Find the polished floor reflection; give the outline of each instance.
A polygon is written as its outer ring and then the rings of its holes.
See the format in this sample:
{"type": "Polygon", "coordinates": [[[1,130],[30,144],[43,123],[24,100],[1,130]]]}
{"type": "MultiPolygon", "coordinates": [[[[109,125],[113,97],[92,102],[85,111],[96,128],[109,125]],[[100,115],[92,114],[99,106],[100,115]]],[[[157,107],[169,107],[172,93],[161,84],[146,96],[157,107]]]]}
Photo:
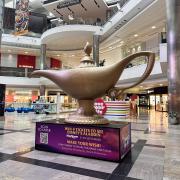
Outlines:
{"type": "Polygon", "coordinates": [[[111,180],[131,179],[158,180],[176,180],[180,179],[180,126],[168,126],[167,113],[157,112],[153,110],[140,109],[137,117],[133,117],[124,119],[111,119],[121,121],[130,121],[132,124],[132,151],[119,163],[110,162],[73,156],[39,151],[34,149],[34,144],[35,122],[39,121],[48,120],[55,118],[62,118],[68,115],[67,114],[53,115],[36,115],[32,113],[26,114],[6,113],[5,118],[1,118],[0,123],[0,180],[49,180],[53,179],[72,180],[106,179],[111,180]]]}

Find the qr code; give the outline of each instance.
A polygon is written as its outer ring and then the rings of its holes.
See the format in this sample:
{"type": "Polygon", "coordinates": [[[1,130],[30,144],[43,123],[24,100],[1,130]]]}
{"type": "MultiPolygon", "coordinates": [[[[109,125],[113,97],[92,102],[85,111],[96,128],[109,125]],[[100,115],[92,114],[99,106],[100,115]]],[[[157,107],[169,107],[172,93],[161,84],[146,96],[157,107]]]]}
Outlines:
{"type": "Polygon", "coordinates": [[[44,144],[48,144],[48,133],[42,133],[41,131],[40,136],[40,143],[44,144]]]}

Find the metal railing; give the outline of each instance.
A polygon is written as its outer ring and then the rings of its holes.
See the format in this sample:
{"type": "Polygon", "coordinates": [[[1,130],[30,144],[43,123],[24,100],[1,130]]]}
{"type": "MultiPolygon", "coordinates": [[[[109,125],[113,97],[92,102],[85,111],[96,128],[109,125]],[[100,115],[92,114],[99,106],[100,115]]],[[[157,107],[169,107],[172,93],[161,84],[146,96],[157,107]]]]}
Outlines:
{"type": "MultiPolygon", "coordinates": [[[[97,19],[96,21],[86,20],[82,18],[78,18],[74,17],[74,19],[67,21],[66,22],[62,20],[61,22],[61,20],[56,22],[57,23],[52,23],[48,25],[47,29],[49,29],[60,26],[65,25],[75,25],[73,24],[87,25],[102,26],[106,24],[106,23],[110,21],[119,10],[117,6],[113,6],[115,7],[112,7],[110,12],[110,16],[105,19],[107,20],[104,20],[104,21],[98,18],[97,19]]],[[[121,8],[129,2],[131,0],[118,0],[112,4],[108,3],[110,4],[107,3],[108,6],[112,5],[119,4],[120,9],[121,8]]]]}
{"type": "Polygon", "coordinates": [[[104,24],[104,25],[109,22],[111,22],[112,18],[114,18],[114,17],[121,9],[122,8],[131,0],[121,0],[123,1],[119,1],[115,4],[119,4],[119,7],[114,7],[112,10],[111,16],[110,16],[104,24]]]}
{"type": "Polygon", "coordinates": [[[112,0],[107,2],[106,2],[108,6],[114,5],[118,3],[120,6],[121,7],[122,7],[130,0],[112,0]]]}
{"type": "MultiPolygon", "coordinates": [[[[0,76],[7,76],[22,77],[29,77],[32,72],[36,70],[40,70],[39,69],[25,68],[21,67],[23,68],[9,67],[0,67],[0,76]]],[[[72,67],[66,66],[62,67],[64,68],[52,68],[46,67],[45,69],[59,70],[66,69],[72,69],[72,67]]],[[[34,77],[37,78],[39,77],[34,77]]]]}
{"type": "MultiPolygon", "coordinates": [[[[140,57],[135,59],[124,68],[130,68],[135,66],[144,65],[142,64],[147,64],[147,59],[143,57],[140,57]]],[[[159,60],[159,56],[156,56],[156,59],[154,60],[158,61],[159,60]]]]}
{"type": "Polygon", "coordinates": [[[29,77],[30,75],[35,69],[26,68],[22,68],[8,67],[0,67],[0,76],[8,76],[23,77],[29,77]]]}
{"type": "MultiPolygon", "coordinates": [[[[44,32],[49,29],[64,25],[72,25],[76,24],[83,25],[87,25],[102,26],[106,24],[118,11],[118,10],[117,6],[115,6],[110,9],[108,9],[110,15],[104,20],[97,18],[96,21],[88,19],[83,19],[83,17],[74,17],[74,19],[66,21],[64,21],[59,18],[59,22],[57,18],[57,22],[47,24],[47,26],[45,26],[43,32],[44,32]]],[[[118,1],[113,1],[113,5],[118,4],[121,9],[129,0],[116,0],[118,1]]],[[[32,32],[30,32],[23,36],[34,37],[40,38],[41,36],[41,34],[32,32]]],[[[8,29],[3,29],[4,33],[11,34],[15,31],[8,29]]],[[[109,3],[107,3],[107,5],[112,5],[109,3]]]]}

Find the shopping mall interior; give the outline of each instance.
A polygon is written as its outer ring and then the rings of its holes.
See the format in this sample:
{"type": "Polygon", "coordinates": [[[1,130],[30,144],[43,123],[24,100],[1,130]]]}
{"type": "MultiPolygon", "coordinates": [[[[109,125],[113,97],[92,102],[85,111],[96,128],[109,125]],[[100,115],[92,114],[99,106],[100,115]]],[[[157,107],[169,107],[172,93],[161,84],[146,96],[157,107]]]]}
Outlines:
{"type": "Polygon", "coordinates": [[[180,5],[179,0],[32,0],[0,0],[0,7],[0,180],[94,180],[98,179],[117,180],[180,180],[180,86],[180,82],[178,78],[180,74],[179,53],[180,30],[179,17],[180,5]]]}

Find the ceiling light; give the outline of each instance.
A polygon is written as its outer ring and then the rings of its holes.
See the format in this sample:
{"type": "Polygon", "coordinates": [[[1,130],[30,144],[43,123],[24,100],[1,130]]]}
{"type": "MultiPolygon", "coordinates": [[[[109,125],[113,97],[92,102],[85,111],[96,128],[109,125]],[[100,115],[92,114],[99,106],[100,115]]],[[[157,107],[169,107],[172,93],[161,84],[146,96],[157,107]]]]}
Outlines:
{"type": "Polygon", "coordinates": [[[154,90],[148,90],[148,94],[154,92],[154,90]]]}
{"type": "Polygon", "coordinates": [[[76,55],[71,55],[73,57],[76,55]]]}
{"type": "Polygon", "coordinates": [[[146,89],[152,89],[151,85],[150,87],[143,88],[146,89]]]}
{"type": "Polygon", "coordinates": [[[157,27],[155,26],[150,27],[153,29],[154,29],[157,27]]]}
{"type": "Polygon", "coordinates": [[[143,86],[140,86],[140,88],[143,88],[143,86]]]}
{"type": "Polygon", "coordinates": [[[52,17],[54,17],[54,13],[53,15],[50,11],[49,14],[49,16],[52,17]]]}
{"type": "Polygon", "coordinates": [[[161,86],[163,86],[163,84],[158,84],[161,86]]]}
{"type": "Polygon", "coordinates": [[[112,49],[112,46],[110,46],[109,49],[112,49]]]}
{"type": "Polygon", "coordinates": [[[11,52],[11,50],[8,50],[8,52],[11,52]]]}
{"type": "Polygon", "coordinates": [[[138,37],[138,34],[134,34],[134,37],[138,37]]]}
{"type": "Polygon", "coordinates": [[[61,56],[59,55],[58,53],[57,57],[61,56]]]}
{"type": "Polygon", "coordinates": [[[23,53],[28,54],[28,52],[26,51],[23,53]]]}
{"type": "Polygon", "coordinates": [[[73,13],[71,16],[69,13],[68,18],[70,20],[74,20],[74,18],[73,13]]]}

